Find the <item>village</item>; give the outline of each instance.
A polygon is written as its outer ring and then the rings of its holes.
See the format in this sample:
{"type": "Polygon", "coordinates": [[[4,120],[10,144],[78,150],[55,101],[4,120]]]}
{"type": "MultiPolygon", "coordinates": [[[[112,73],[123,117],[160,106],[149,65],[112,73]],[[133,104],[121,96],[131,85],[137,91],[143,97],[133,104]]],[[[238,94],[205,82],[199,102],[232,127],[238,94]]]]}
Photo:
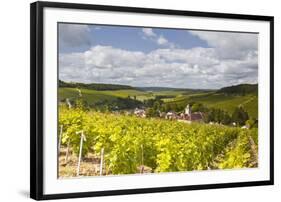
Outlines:
{"type": "MultiPolygon", "coordinates": [[[[228,125],[233,127],[237,127],[238,126],[237,122],[233,121],[227,124],[226,124],[222,122],[210,121],[206,121],[207,114],[203,112],[198,111],[196,112],[192,112],[192,106],[188,103],[183,112],[177,112],[173,111],[165,112],[158,111],[159,116],[157,117],[162,119],[171,120],[175,120],[181,122],[187,123],[189,124],[193,122],[201,123],[205,123],[211,125],[215,124],[224,125],[228,125]]],[[[145,118],[147,117],[147,113],[145,109],[143,108],[136,108],[133,112],[134,115],[138,117],[145,118]]],[[[250,129],[251,125],[253,125],[256,123],[250,123],[245,122],[242,126],[240,123],[240,128],[243,129],[250,129]]]]}
{"type": "MultiPolygon", "coordinates": [[[[203,116],[204,116],[203,112],[196,112],[192,113],[191,107],[188,103],[184,110],[184,112],[182,112],[178,113],[174,111],[164,112],[160,112],[159,110],[159,117],[164,119],[171,120],[176,120],[188,123],[195,122],[203,122],[203,116]]],[[[146,112],[146,110],[142,108],[135,108],[134,113],[135,116],[144,118],[147,117],[146,112]]]]}

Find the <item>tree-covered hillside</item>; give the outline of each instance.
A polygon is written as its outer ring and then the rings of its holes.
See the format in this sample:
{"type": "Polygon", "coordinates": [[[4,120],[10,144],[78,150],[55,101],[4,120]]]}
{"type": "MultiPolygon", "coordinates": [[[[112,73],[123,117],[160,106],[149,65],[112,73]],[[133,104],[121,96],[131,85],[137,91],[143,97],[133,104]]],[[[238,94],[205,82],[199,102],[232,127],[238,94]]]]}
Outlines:
{"type": "Polygon", "coordinates": [[[83,83],[65,82],[61,80],[59,80],[59,87],[76,88],[81,88],[95,90],[116,90],[131,89],[135,89],[131,86],[126,85],[112,84],[94,83],[88,83],[90,84],[83,83]]]}
{"type": "Polygon", "coordinates": [[[218,93],[231,94],[240,95],[253,94],[257,95],[258,93],[258,84],[239,84],[241,85],[232,86],[221,88],[221,89],[216,92],[218,93]]]}

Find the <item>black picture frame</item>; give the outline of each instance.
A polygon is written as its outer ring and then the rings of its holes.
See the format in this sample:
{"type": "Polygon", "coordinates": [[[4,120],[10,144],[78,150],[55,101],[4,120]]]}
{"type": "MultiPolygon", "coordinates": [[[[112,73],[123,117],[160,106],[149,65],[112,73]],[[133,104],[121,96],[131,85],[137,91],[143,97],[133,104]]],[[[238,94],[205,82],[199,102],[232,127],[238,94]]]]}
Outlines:
{"type": "Polygon", "coordinates": [[[30,46],[31,50],[30,55],[30,119],[30,197],[37,200],[85,197],[132,194],[179,191],[195,190],[204,189],[210,189],[236,187],[256,186],[265,185],[274,185],[274,79],[274,17],[270,16],[247,15],[207,12],[201,12],[177,10],[159,9],[128,7],[96,5],[69,3],[45,2],[35,2],[30,5],[30,46]],[[195,185],[168,187],[159,187],[139,189],[101,191],[77,193],[57,194],[45,195],[43,192],[43,129],[43,104],[44,106],[43,97],[43,26],[44,20],[43,9],[47,7],[51,8],[72,9],[89,10],[112,11],[117,11],[135,13],[160,14],[168,15],[204,17],[230,19],[234,19],[260,21],[266,21],[270,23],[270,79],[270,90],[270,121],[270,180],[264,181],[258,181],[230,183],[195,185]]]}

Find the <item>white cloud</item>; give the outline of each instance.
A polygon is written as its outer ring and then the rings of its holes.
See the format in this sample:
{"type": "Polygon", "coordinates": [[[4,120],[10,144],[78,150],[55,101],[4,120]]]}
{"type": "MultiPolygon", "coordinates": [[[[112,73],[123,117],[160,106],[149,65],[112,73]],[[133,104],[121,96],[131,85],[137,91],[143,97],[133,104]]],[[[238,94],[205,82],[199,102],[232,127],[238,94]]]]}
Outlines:
{"type": "Polygon", "coordinates": [[[131,51],[119,49],[109,46],[95,46],[90,49],[82,53],[76,53],[60,54],[59,59],[59,78],[66,81],[114,83],[136,86],[161,86],[185,88],[219,88],[225,86],[241,83],[257,83],[257,60],[257,55],[250,51],[247,56],[237,59],[222,59],[218,53],[216,48],[203,48],[201,47],[189,49],[173,49],[169,48],[163,49],[159,49],[146,53],[138,51],[131,51]]]}
{"type": "Polygon", "coordinates": [[[145,58],[145,54],[141,52],[137,51],[128,51],[120,49],[116,49],[110,46],[101,46],[97,45],[84,53],[84,57],[87,65],[90,67],[101,68],[101,69],[106,68],[135,67],[142,64],[142,62],[145,58]]]}
{"type": "Polygon", "coordinates": [[[161,46],[170,47],[168,48],[173,48],[176,46],[171,42],[170,42],[162,35],[160,35],[160,36],[155,33],[152,28],[144,28],[142,29],[143,35],[144,33],[143,39],[147,39],[147,38],[159,45],[161,46]]]}
{"type": "Polygon", "coordinates": [[[157,43],[160,45],[164,45],[168,44],[168,41],[165,37],[161,36],[157,39],[157,43]]]}
{"type": "Polygon", "coordinates": [[[153,31],[152,28],[143,28],[142,30],[145,35],[149,37],[156,37],[156,35],[153,31]]]}
{"type": "Polygon", "coordinates": [[[222,32],[208,31],[188,31],[192,34],[207,42],[210,47],[214,47],[221,58],[228,59],[237,59],[241,58],[245,56],[250,52],[257,52],[258,38],[258,34],[246,33],[222,32]]]}

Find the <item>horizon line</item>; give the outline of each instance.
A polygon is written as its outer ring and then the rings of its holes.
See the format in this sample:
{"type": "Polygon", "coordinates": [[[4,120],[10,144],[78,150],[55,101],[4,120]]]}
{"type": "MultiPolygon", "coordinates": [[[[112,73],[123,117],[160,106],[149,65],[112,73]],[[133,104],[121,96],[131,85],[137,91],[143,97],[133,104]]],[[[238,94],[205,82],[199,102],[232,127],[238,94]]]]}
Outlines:
{"type": "Polygon", "coordinates": [[[134,86],[126,84],[111,83],[107,83],[91,82],[87,83],[89,82],[84,83],[86,82],[65,81],[60,79],[57,80],[60,81],[67,83],[71,83],[78,84],[76,83],[84,84],[88,84],[86,85],[93,84],[106,84],[113,85],[128,86],[134,88],[165,88],[176,89],[193,90],[218,90],[227,87],[242,85],[244,84],[249,85],[258,85],[258,83],[247,83],[233,84],[226,86],[218,88],[196,88],[180,87],[176,87],[158,86],[134,86]]]}

